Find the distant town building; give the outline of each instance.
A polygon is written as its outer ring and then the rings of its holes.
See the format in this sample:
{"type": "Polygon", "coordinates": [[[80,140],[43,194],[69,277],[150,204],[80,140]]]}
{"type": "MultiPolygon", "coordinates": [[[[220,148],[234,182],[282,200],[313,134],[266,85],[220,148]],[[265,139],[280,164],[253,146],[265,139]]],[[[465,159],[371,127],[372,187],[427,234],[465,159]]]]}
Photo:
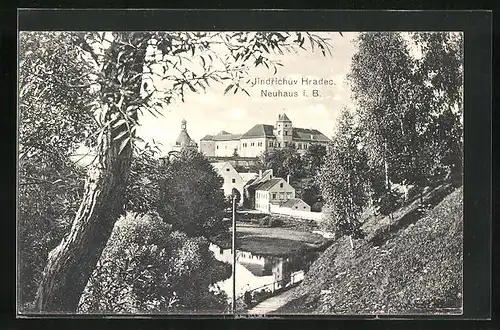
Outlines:
{"type": "Polygon", "coordinates": [[[196,150],[198,150],[198,145],[189,135],[186,128],[187,124],[187,122],[184,118],[181,122],[181,131],[178,136],[172,148],[175,151],[179,151],[184,148],[188,148],[196,150]]]}
{"type": "Polygon", "coordinates": [[[215,162],[211,164],[216,171],[224,180],[222,189],[224,190],[224,195],[228,196],[232,195],[233,189],[236,189],[240,195],[240,199],[238,203],[243,203],[243,189],[246,183],[256,178],[259,175],[256,173],[238,173],[235,169],[230,162],[215,162]]]}
{"type": "Polygon", "coordinates": [[[301,199],[297,198],[291,198],[279,206],[282,208],[287,208],[291,210],[295,210],[302,211],[310,212],[311,211],[311,207],[305,202],[301,199]]]}
{"type": "Polygon", "coordinates": [[[200,151],[207,156],[218,157],[257,157],[264,151],[275,148],[283,148],[290,144],[294,145],[300,153],[304,153],[311,144],[316,144],[327,145],[330,139],[318,130],[294,127],[291,120],[284,113],[279,115],[275,125],[262,124],[258,124],[254,126],[244,134],[232,134],[226,131],[222,131],[215,135],[206,135],[200,141],[200,151]]]}
{"type": "Polygon", "coordinates": [[[263,212],[270,212],[271,208],[271,204],[276,204],[280,205],[288,200],[295,198],[295,189],[286,181],[282,178],[274,177],[257,185],[254,189],[255,191],[255,209],[259,210],[263,212]]]}

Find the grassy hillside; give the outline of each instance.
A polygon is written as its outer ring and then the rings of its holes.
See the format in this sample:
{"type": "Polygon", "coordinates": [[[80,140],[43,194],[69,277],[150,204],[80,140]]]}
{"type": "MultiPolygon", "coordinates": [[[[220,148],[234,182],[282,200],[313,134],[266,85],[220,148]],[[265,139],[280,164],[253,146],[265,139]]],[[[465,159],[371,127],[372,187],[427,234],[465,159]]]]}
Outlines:
{"type": "Polygon", "coordinates": [[[418,209],[418,201],[411,203],[399,212],[395,222],[371,227],[368,236],[362,240],[355,240],[355,249],[351,249],[348,238],[342,238],[329,247],[312,265],[304,281],[295,292],[293,299],[273,313],[373,314],[461,313],[463,233],[462,188],[456,189],[450,194],[450,186],[436,189],[428,194],[424,200],[431,207],[427,210],[418,209]]]}

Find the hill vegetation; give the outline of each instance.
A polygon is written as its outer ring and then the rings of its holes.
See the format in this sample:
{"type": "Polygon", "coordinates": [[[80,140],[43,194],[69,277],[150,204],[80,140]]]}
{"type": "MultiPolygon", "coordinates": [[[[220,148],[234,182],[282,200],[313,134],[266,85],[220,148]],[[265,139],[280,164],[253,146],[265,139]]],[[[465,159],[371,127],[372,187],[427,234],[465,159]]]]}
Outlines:
{"type": "Polygon", "coordinates": [[[299,313],[334,314],[397,314],[460,313],[462,306],[463,205],[463,188],[453,189],[449,184],[435,189],[424,196],[424,201],[430,209],[422,210],[420,201],[415,201],[395,212],[398,216],[391,222],[377,221],[382,225],[369,227],[369,232],[365,238],[353,241],[356,248],[352,249],[348,237],[344,236],[332,244],[312,265],[303,282],[295,292],[291,301],[274,312],[281,314],[299,313]]]}

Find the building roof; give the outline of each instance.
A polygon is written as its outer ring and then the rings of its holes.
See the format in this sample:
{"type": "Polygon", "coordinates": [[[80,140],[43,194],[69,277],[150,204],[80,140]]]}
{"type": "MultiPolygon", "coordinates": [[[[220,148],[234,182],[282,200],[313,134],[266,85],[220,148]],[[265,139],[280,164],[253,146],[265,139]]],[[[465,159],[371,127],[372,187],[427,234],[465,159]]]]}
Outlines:
{"type": "Polygon", "coordinates": [[[253,186],[256,188],[257,185],[266,181],[270,178],[272,178],[273,172],[273,170],[272,169],[268,169],[262,173],[262,177],[258,177],[246,183],[248,184],[245,185],[249,186],[253,186]],[[267,177],[269,176],[269,178],[267,177]]]}
{"type": "Polygon", "coordinates": [[[193,147],[197,146],[197,144],[189,135],[186,130],[181,130],[181,131],[175,142],[175,145],[184,147],[185,146],[193,146],[193,147]]]}
{"type": "Polygon", "coordinates": [[[278,120],[283,121],[290,121],[290,120],[285,113],[278,115],[278,120]]]}
{"type": "MultiPolygon", "coordinates": [[[[260,138],[264,137],[269,138],[274,138],[276,137],[274,133],[275,128],[274,125],[262,124],[256,124],[244,134],[232,134],[224,130],[215,135],[206,135],[200,140],[221,141],[225,141],[252,138],[260,138]]],[[[331,140],[317,129],[311,129],[292,127],[292,140],[298,140],[308,142],[327,142],[331,140]]],[[[278,121],[292,121],[284,113],[278,116],[278,121]]]]}
{"type": "Polygon", "coordinates": [[[239,174],[242,179],[244,183],[246,183],[258,177],[258,174],[256,173],[239,173],[239,174]]]}
{"type": "Polygon", "coordinates": [[[241,136],[242,139],[247,138],[270,137],[274,137],[274,132],[273,134],[274,127],[273,125],[261,124],[256,124],[258,125],[254,125],[251,129],[241,136]]]}
{"type": "Polygon", "coordinates": [[[295,205],[303,203],[306,204],[308,204],[304,202],[304,201],[298,198],[294,198],[286,201],[285,203],[281,204],[281,207],[284,207],[293,208],[295,205]]]}
{"type": "Polygon", "coordinates": [[[267,191],[283,179],[279,178],[275,178],[268,180],[259,184],[255,189],[256,190],[267,191]]]}
{"type": "Polygon", "coordinates": [[[241,136],[240,134],[232,134],[226,131],[222,131],[215,135],[208,135],[204,136],[201,140],[208,140],[221,141],[238,140],[242,137],[241,136]]]}
{"type": "Polygon", "coordinates": [[[319,131],[315,129],[311,129],[299,128],[293,127],[292,139],[296,139],[298,140],[314,142],[314,141],[323,142],[327,142],[331,140],[323,134],[319,131]]]}
{"type": "Polygon", "coordinates": [[[220,173],[227,163],[231,164],[228,162],[212,162],[214,163],[210,163],[218,173],[220,173]]]}

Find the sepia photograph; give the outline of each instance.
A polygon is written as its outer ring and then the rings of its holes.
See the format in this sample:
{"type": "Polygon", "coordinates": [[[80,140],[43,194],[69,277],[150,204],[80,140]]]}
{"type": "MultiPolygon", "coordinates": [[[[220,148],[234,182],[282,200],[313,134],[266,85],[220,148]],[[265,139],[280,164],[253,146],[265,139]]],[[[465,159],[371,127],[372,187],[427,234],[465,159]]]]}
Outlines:
{"type": "Polygon", "coordinates": [[[258,316],[303,315],[463,315],[463,184],[464,34],[459,31],[321,31],[21,31],[18,35],[17,315],[235,315],[258,316]]]}

